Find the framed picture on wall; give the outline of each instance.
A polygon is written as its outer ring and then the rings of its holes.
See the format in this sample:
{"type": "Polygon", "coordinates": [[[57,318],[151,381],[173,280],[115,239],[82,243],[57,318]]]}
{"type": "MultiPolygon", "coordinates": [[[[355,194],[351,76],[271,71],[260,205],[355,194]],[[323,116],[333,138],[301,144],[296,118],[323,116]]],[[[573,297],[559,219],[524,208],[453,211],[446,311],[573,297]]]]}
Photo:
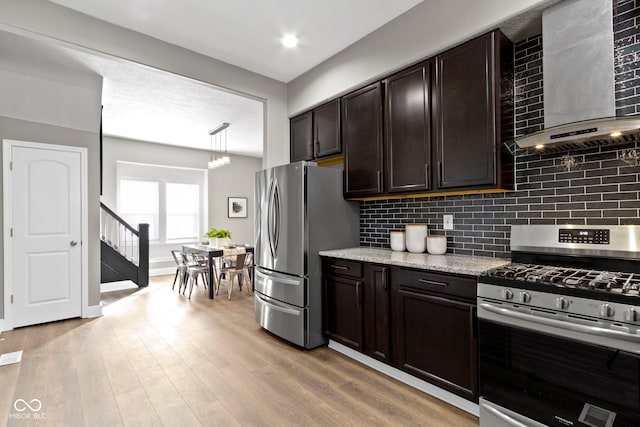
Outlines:
{"type": "Polygon", "coordinates": [[[228,218],[247,218],[247,197],[228,197],[228,218]]]}

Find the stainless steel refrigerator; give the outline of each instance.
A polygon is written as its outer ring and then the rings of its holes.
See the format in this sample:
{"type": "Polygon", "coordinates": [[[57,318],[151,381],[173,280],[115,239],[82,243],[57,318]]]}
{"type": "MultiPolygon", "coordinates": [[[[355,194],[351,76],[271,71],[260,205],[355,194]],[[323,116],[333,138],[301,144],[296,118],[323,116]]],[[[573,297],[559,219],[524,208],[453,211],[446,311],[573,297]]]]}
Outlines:
{"type": "Polygon", "coordinates": [[[256,172],[255,188],[255,229],[256,233],[255,254],[255,319],[264,328],[276,335],[301,347],[313,348],[327,343],[323,328],[323,314],[321,272],[321,262],[318,252],[322,250],[359,246],[359,203],[343,200],[342,170],[318,166],[310,162],[298,162],[256,172]]]}

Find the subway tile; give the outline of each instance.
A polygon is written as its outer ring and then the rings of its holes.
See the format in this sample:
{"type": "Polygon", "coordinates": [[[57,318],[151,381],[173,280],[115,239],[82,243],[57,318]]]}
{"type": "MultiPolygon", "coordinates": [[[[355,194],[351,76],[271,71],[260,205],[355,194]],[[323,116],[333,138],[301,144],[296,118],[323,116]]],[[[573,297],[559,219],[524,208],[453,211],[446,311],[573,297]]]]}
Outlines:
{"type": "Polygon", "coordinates": [[[636,209],[614,209],[612,210],[603,210],[603,217],[608,218],[612,218],[633,217],[638,217],[638,210],[636,209]]]}
{"type": "Polygon", "coordinates": [[[532,219],[530,220],[530,224],[545,225],[551,225],[555,224],[555,221],[556,220],[543,218],[544,219],[532,219]]]}
{"type": "Polygon", "coordinates": [[[586,220],[586,224],[589,225],[618,225],[619,222],[617,218],[590,218],[586,220]]]}
{"type": "Polygon", "coordinates": [[[622,225],[640,225],[640,220],[637,218],[620,218],[619,220],[619,224],[622,225]]]}
{"type": "Polygon", "coordinates": [[[600,218],[603,216],[601,210],[576,210],[571,212],[571,217],[574,218],[600,218]]]}
{"type": "Polygon", "coordinates": [[[571,202],[576,202],[597,201],[601,201],[603,196],[600,192],[595,194],[580,194],[572,195],[570,196],[571,200],[571,202]]]}
{"type": "Polygon", "coordinates": [[[619,205],[617,201],[610,201],[606,202],[590,202],[586,203],[586,209],[614,209],[618,208],[619,205]]]}
{"type": "Polygon", "coordinates": [[[618,193],[607,193],[602,195],[602,199],[605,200],[634,200],[638,198],[638,193],[636,192],[620,192],[618,193]]]}

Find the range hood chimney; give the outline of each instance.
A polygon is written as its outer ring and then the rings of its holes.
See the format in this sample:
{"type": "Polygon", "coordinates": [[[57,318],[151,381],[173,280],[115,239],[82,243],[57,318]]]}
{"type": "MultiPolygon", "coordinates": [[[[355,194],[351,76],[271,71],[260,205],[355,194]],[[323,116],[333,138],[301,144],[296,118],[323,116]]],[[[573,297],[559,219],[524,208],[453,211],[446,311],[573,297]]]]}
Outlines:
{"type": "Polygon", "coordinates": [[[565,0],[543,11],[542,19],[543,49],[544,131],[529,135],[516,141],[520,148],[557,151],[633,141],[640,137],[640,117],[615,117],[613,16],[611,0],[565,0]]]}

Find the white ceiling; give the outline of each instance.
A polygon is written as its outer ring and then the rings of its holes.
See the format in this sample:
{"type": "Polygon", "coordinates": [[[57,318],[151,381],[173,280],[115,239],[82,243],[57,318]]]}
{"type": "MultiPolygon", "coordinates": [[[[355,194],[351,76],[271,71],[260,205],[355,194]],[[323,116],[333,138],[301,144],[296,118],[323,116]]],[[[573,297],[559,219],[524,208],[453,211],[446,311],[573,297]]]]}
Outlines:
{"type": "Polygon", "coordinates": [[[49,0],[55,3],[97,18],[203,54],[287,83],[416,5],[423,0],[179,0],[49,0]],[[280,38],[289,33],[296,35],[299,40],[298,48],[288,49],[281,46],[280,38]]]}

